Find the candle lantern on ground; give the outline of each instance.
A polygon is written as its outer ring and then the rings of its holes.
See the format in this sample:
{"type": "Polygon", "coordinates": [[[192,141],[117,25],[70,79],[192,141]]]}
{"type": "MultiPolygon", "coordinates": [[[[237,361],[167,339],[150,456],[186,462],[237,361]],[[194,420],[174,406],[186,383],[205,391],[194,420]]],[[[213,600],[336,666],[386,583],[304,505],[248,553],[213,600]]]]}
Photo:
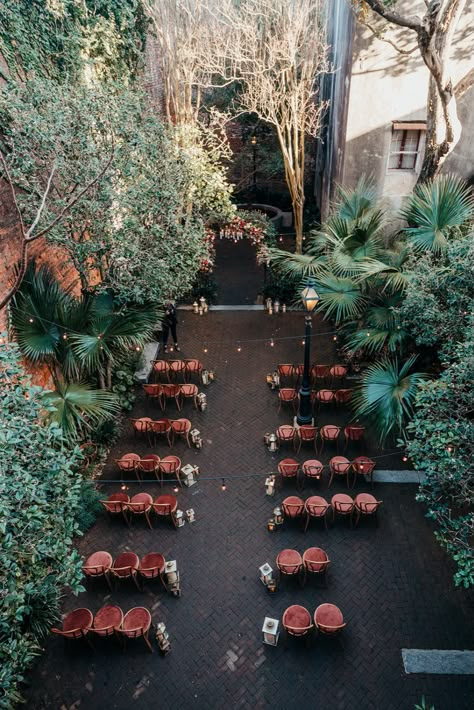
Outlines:
{"type": "Polygon", "coordinates": [[[273,475],[266,477],[265,481],[266,495],[270,496],[274,496],[275,492],[275,477],[276,476],[273,475]]]}
{"type": "Polygon", "coordinates": [[[187,464],[181,468],[181,475],[183,482],[186,487],[190,487],[195,484],[200,473],[200,470],[198,466],[194,466],[190,464],[187,464]]]}
{"type": "Polygon", "coordinates": [[[268,438],[268,450],[272,453],[276,452],[278,449],[278,441],[276,436],[275,433],[271,433],[268,438]]]}
{"type": "Polygon", "coordinates": [[[197,401],[198,407],[201,411],[205,411],[207,408],[207,395],[202,392],[197,395],[197,401]]]}
{"type": "Polygon", "coordinates": [[[168,591],[174,596],[181,596],[180,585],[180,576],[179,572],[177,568],[177,564],[176,560],[171,560],[165,563],[165,576],[167,584],[168,591]]]}
{"type": "Polygon", "coordinates": [[[266,586],[268,586],[269,582],[273,580],[273,570],[269,563],[266,563],[259,568],[260,576],[260,581],[266,586]]]}
{"type": "Polygon", "coordinates": [[[195,301],[194,300],[193,307],[193,312],[196,314],[198,314],[199,308],[199,304],[195,301]]]}
{"type": "Polygon", "coordinates": [[[279,620],[268,617],[265,617],[264,624],[262,628],[263,638],[263,643],[271,646],[275,646],[278,644],[279,636],[279,620]]]}
{"type": "Polygon", "coordinates": [[[280,525],[284,522],[284,518],[282,510],[280,506],[276,506],[273,511],[276,525],[280,525]]]}
{"type": "Polygon", "coordinates": [[[276,530],[275,529],[276,526],[274,518],[272,518],[268,520],[267,527],[268,531],[272,532],[276,530]]]}
{"type": "Polygon", "coordinates": [[[163,622],[159,622],[156,627],[156,639],[158,643],[161,652],[165,655],[170,652],[171,646],[169,640],[169,635],[163,622]]]}
{"type": "Polygon", "coordinates": [[[188,522],[191,523],[195,522],[195,512],[193,508],[186,510],[186,514],[188,522]]]}
{"type": "Polygon", "coordinates": [[[185,523],[183,511],[178,509],[175,514],[176,522],[177,527],[181,527],[185,525],[185,523]]]}
{"type": "Polygon", "coordinates": [[[279,300],[275,300],[273,304],[273,309],[275,314],[278,314],[280,309],[280,304],[279,300]]]}
{"type": "Polygon", "coordinates": [[[202,384],[206,386],[209,384],[210,380],[209,376],[209,372],[207,369],[203,369],[201,375],[202,384]]]}
{"type": "Polygon", "coordinates": [[[202,440],[200,431],[195,428],[190,431],[190,433],[191,441],[195,447],[195,448],[200,449],[202,448],[203,442],[202,440]]]}

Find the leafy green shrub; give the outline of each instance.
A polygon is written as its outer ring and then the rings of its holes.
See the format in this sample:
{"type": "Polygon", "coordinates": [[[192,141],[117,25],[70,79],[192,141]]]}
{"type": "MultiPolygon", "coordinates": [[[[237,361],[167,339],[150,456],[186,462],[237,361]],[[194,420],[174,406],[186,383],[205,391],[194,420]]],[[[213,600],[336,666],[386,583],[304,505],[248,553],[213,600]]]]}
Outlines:
{"type": "Polygon", "coordinates": [[[76,521],[80,533],[85,533],[94,523],[98,515],[102,509],[100,502],[101,496],[92,482],[84,481],[81,486],[79,497],[80,506],[77,512],[76,521]]]}
{"type": "Polygon", "coordinates": [[[110,446],[118,440],[121,429],[120,421],[116,419],[112,419],[104,422],[97,427],[95,429],[91,434],[93,441],[100,446],[110,446]]]}
{"type": "Polygon", "coordinates": [[[121,409],[125,411],[130,411],[136,398],[134,391],[134,387],[136,382],[133,372],[122,369],[115,371],[112,379],[113,383],[112,388],[112,392],[116,395],[121,409]]]}
{"type": "Polygon", "coordinates": [[[78,471],[80,456],[78,449],[71,450],[65,446],[61,430],[55,423],[45,423],[44,415],[51,407],[44,402],[42,389],[32,385],[21,364],[21,357],[16,343],[0,344],[0,492],[0,634],[0,708],[12,708],[19,700],[19,688],[25,671],[39,652],[39,643],[58,609],[62,589],[67,586],[75,593],[81,591],[81,559],[72,546],[73,537],[80,532],[76,518],[81,507],[81,477],[78,471]]]}

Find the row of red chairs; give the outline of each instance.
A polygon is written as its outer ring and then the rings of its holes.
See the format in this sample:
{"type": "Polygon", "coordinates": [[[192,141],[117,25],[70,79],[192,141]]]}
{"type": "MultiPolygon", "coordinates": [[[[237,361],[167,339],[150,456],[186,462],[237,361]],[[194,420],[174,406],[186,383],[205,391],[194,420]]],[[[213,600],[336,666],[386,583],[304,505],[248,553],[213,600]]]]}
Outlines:
{"type": "MultiPolygon", "coordinates": [[[[342,380],[346,377],[348,369],[346,365],[312,365],[310,372],[310,377],[313,382],[320,380],[333,382],[337,380],[342,380]]],[[[295,365],[286,363],[277,365],[277,371],[280,378],[280,383],[284,379],[294,379],[298,380],[303,377],[304,369],[304,364],[295,365]]]]}
{"type": "Polygon", "coordinates": [[[144,583],[155,578],[159,578],[164,588],[167,588],[163,574],[165,569],[165,558],[161,553],[153,552],[147,554],[140,559],[135,552],[123,552],[114,560],[108,551],[97,551],[86,559],[82,568],[84,575],[88,578],[97,579],[103,577],[112,592],[111,580],[118,582],[128,579],[132,579],[138,589],[141,590],[140,582],[144,583]]]}
{"type": "Polygon", "coordinates": [[[158,379],[163,376],[169,381],[176,379],[181,375],[186,382],[193,375],[197,375],[202,381],[203,364],[197,359],[185,359],[165,360],[151,360],[154,378],[158,379]]]}
{"type": "Polygon", "coordinates": [[[178,503],[175,496],[167,494],[157,497],[155,502],[150,494],[146,493],[139,493],[130,498],[127,493],[117,492],[112,494],[105,500],[100,501],[103,506],[110,516],[121,516],[129,526],[134,517],[144,517],[150,529],[152,529],[151,518],[151,514],[155,513],[158,518],[169,518],[175,527],[177,527],[176,511],[178,503]]]}
{"type": "Polygon", "coordinates": [[[163,481],[166,476],[172,476],[176,479],[180,486],[183,486],[180,475],[181,469],[181,460],[178,456],[171,455],[161,458],[157,455],[153,454],[149,454],[142,457],[134,453],[127,453],[120,459],[116,460],[116,463],[121,472],[123,481],[124,474],[129,475],[134,474],[140,482],[142,479],[142,473],[150,473],[154,475],[161,485],[163,485],[163,481]]]}
{"type": "Polygon", "coordinates": [[[63,620],[61,629],[52,627],[51,632],[60,635],[66,639],[85,639],[92,648],[91,634],[101,637],[113,636],[120,639],[125,643],[126,639],[142,637],[150,651],[154,652],[148,637],[149,631],[152,626],[151,612],[146,607],[133,607],[125,615],[120,607],[111,605],[105,605],[95,615],[87,608],[78,608],[68,613],[63,620]]]}
{"type": "Polygon", "coordinates": [[[305,533],[311,519],[318,519],[323,521],[327,530],[327,513],[331,508],[332,516],[332,522],[334,522],[336,514],[349,518],[351,528],[354,514],[356,515],[355,525],[357,526],[361,516],[374,516],[377,525],[377,511],[382,502],[368,493],[359,493],[355,498],[343,493],[334,494],[329,504],[322,496],[312,496],[305,501],[297,496],[290,496],[284,499],[282,506],[283,515],[285,520],[291,520],[302,519],[305,533]]]}
{"type": "MultiPolygon", "coordinates": [[[[349,488],[351,473],[353,476],[352,487],[355,486],[358,476],[370,476],[371,483],[373,483],[373,473],[376,463],[366,456],[355,457],[352,461],[343,456],[335,456],[330,459],[329,464],[329,476],[328,487],[330,487],[334,478],[345,476],[347,485],[349,488]]],[[[319,460],[311,459],[304,462],[301,466],[303,477],[301,483],[299,478],[300,468],[300,463],[294,459],[290,458],[286,458],[279,462],[278,467],[278,471],[281,475],[282,481],[291,479],[295,480],[298,488],[303,488],[306,480],[322,481],[324,466],[319,460]]]]}
{"type": "Polygon", "coordinates": [[[319,632],[326,635],[333,636],[339,634],[346,625],[341,611],[336,605],[325,603],[318,606],[315,610],[313,620],[310,613],[305,607],[298,605],[293,605],[286,609],[282,618],[282,625],[286,633],[285,644],[286,646],[288,636],[299,637],[309,637],[310,633],[315,632],[319,632]]]}
{"type": "Polygon", "coordinates": [[[303,588],[306,583],[308,574],[312,575],[316,575],[323,579],[327,588],[327,572],[330,562],[327,553],[319,547],[312,547],[304,551],[302,557],[298,551],[291,549],[284,549],[277,555],[276,564],[278,571],[278,577],[276,581],[277,589],[280,585],[283,576],[296,577],[303,588]]]}
{"type": "MultiPolygon", "coordinates": [[[[322,454],[325,442],[335,442],[337,447],[342,428],[336,425],[327,424],[321,427],[317,427],[310,425],[303,425],[299,427],[295,427],[291,425],[283,425],[277,428],[276,433],[278,446],[286,444],[292,444],[295,451],[299,452],[302,443],[313,443],[316,453],[322,454]],[[319,452],[318,450],[318,438],[320,442],[319,452]]],[[[363,438],[365,431],[365,427],[354,425],[349,425],[344,428],[345,450],[349,442],[359,441],[363,438]]]]}
{"type": "Polygon", "coordinates": [[[172,419],[166,418],[162,418],[155,420],[149,417],[143,417],[129,420],[135,435],[145,435],[149,446],[156,445],[157,437],[164,436],[167,440],[169,447],[173,445],[175,436],[180,436],[184,438],[191,449],[191,444],[189,438],[189,434],[192,428],[192,424],[190,420],[185,418],[172,419]]]}
{"type": "Polygon", "coordinates": [[[144,384],[143,387],[146,397],[152,400],[156,400],[162,410],[164,410],[169,399],[174,400],[178,411],[181,411],[183,404],[186,399],[192,399],[196,410],[198,407],[197,403],[198,387],[194,384],[172,384],[144,384]]]}
{"type": "MultiPolygon", "coordinates": [[[[349,403],[353,394],[353,389],[339,389],[335,390],[329,389],[322,389],[320,390],[312,390],[311,395],[312,409],[316,404],[319,408],[323,405],[329,405],[333,404],[340,405],[344,405],[349,403]]],[[[299,394],[296,388],[280,388],[278,395],[279,401],[279,408],[279,412],[283,404],[290,404],[295,412],[299,398],[299,394]]]]}

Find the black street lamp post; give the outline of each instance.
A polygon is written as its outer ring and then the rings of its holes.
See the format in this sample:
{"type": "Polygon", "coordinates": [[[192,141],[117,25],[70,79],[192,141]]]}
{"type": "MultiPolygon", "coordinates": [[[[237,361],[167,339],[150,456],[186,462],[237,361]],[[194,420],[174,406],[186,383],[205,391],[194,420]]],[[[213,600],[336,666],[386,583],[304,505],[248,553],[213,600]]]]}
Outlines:
{"type": "Polygon", "coordinates": [[[310,280],[301,294],[303,304],[306,310],[305,321],[305,341],[304,364],[303,378],[299,393],[299,407],[296,419],[297,425],[311,425],[313,420],[312,414],[311,397],[310,368],[310,343],[312,323],[311,319],[311,315],[315,309],[320,299],[310,280]]]}

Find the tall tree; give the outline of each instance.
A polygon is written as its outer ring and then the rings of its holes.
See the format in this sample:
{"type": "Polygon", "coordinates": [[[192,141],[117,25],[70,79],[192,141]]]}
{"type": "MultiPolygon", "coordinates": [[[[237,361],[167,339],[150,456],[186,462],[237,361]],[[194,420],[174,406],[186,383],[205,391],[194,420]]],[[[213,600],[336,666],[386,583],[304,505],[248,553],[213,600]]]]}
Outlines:
{"type": "Polygon", "coordinates": [[[220,55],[220,72],[225,81],[234,75],[239,79],[242,89],[239,100],[243,110],[252,113],[275,128],[284,164],[286,180],[292,202],[297,254],[302,252],[305,167],[305,140],[307,136],[315,137],[319,132],[324,106],[318,99],[318,80],[327,69],[326,20],[324,0],[242,0],[238,5],[229,0],[222,3],[217,14],[223,30],[217,33],[213,51],[209,53],[217,70],[220,55]]]}
{"type": "MultiPolygon", "coordinates": [[[[381,31],[371,25],[370,12],[377,17],[383,19],[388,26],[407,29],[413,33],[414,47],[408,50],[401,47],[394,38],[385,38],[396,50],[404,55],[418,49],[422,59],[429,71],[429,80],[427,102],[427,124],[425,154],[418,182],[425,182],[437,175],[444,162],[460,140],[462,129],[457,110],[457,99],[470,88],[474,82],[474,63],[468,73],[455,85],[452,80],[450,63],[453,41],[459,21],[466,7],[466,0],[425,0],[426,12],[422,15],[402,14],[395,9],[393,0],[350,0],[359,20],[379,37],[381,31]]],[[[385,39],[382,28],[381,38],[385,39]]]]}

